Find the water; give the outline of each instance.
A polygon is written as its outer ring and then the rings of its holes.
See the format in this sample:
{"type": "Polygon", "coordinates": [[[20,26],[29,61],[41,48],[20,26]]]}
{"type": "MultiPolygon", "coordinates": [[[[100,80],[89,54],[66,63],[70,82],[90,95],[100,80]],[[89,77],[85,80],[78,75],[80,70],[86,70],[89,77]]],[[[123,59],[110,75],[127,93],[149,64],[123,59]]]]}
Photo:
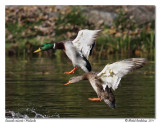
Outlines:
{"type": "MultiPolygon", "coordinates": [[[[121,84],[118,89],[114,92],[117,106],[115,110],[108,107],[104,102],[93,102],[88,100],[89,97],[97,97],[91,86],[88,81],[82,81],[78,83],[72,84],[65,86],[63,85],[68,81],[70,77],[83,74],[83,71],[80,69],[77,70],[74,75],[64,75],[63,72],[70,71],[73,67],[69,60],[65,57],[51,58],[27,58],[27,59],[11,57],[6,57],[6,112],[9,112],[15,116],[13,117],[46,118],[155,118],[155,76],[154,69],[155,65],[154,61],[150,60],[149,59],[147,63],[144,68],[135,71],[131,73],[126,76],[121,80],[121,84]]],[[[101,71],[105,65],[109,62],[114,62],[118,60],[115,58],[109,60],[105,59],[101,60],[97,60],[93,58],[90,59],[94,71],[101,71]]]]}

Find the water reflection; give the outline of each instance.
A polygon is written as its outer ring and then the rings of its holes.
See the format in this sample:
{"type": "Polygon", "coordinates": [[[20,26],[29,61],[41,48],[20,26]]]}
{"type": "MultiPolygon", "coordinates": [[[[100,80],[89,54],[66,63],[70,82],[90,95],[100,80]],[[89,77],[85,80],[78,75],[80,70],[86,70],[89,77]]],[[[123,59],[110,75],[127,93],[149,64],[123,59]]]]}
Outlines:
{"type": "MultiPolygon", "coordinates": [[[[38,114],[37,119],[39,115],[50,118],[55,118],[56,113],[63,118],[126,118],[130,117],[135,118],[151,118],[155,117],[155,84],[154,61],[150,60],[147,63],[145,67],[127,75],[121,80],[121,84],[118,89],[114,93],[116,98],[117,108],[114,110],[110,108],[103,102],[92,102],[87,99],[90,97],[95,97],[97,96],[88,81],[84,81],[66,86],[63,85],[74,75],[65,75],[63,73],[72,69],[73,67],[69,60],[66,58],[56,59],[58,58],[34,58],[28,59],[16,58],[12,58],[6,57],[6,111],[12,111],[16,113],[20,113],[22,115],[26,115],[29,117],[34,117],[38,114]],[[31,111],[27,111],[28,108],[31,111]]],[[[101,71],[105,65],[109,62],[113,62],[118,61],[114,59],[106,60],[97,60],[91,58],[90,60],[94,71],[101,71]]],[[[74,76],[77,75],[83,74],[83,71],[80,69],[75,72],[74,76]]]]}

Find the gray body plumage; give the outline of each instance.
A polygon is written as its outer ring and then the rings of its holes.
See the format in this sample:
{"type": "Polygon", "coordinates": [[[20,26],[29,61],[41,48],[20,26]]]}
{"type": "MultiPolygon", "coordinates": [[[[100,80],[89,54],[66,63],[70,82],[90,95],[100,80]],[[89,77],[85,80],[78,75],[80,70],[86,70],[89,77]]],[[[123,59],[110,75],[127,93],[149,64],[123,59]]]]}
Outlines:
{"type": "MultiPolygon", "coordinates": [[[[59,42],[59,48],[57,49],[64,49],[65,52],[69,59],[71,60],[74,67],[78,66],[79,67],[85,72],[90,72],[91,70],[91,66],[88,60],[88,56],[92,54],[91,53],[95,44],[95,41],[97,36],[100,31],[101,30],[89,30],[86,29],[79,31],[77,37],[72,41],[63,41],[64,48],[59,42]]],[[[55,45],[53,48],[56,47],[55,45]]]]}
{"type": "Polygon", "coordinates": [[[91,66],[87,59],[86,59],[80,51],[76,49],[77,48],[73,45],[72,41],[65,41],[64,44],[65,48],[65,52],[69,59],[71,60],[74,67],[77,66],[81,68],[84,72],[90,72],[91,70],[91,66]]]}

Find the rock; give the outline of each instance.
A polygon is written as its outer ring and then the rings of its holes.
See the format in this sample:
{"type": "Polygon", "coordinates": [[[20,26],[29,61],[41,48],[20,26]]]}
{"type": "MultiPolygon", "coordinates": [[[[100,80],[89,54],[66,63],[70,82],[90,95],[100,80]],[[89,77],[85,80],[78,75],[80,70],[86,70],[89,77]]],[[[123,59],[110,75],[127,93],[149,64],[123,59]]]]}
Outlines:
{"type": "Polygon", "coordinates": [[[105,24],[109,26],[111,26],[113,22],[113,21],[117,16],[117,14],[112,12],[106,12],[108,11],[104,12],[104,11],[90,10],[92,11],[87,11],[89,12],[85,13],[88,17],[89,21],[92,23],[98,23],[100,25],[104,23],[105,24]]]}
{"type": "Polygon", "coordinates": [[[118,13],[120,9],[124,10],[130,19],[134,19],[135,20],[137,24],[143,24],[150,21],[155,20],[155,6],[90,6],[88,7],[82,6],[82,10],[84,10],[84,14],[89,17],[88,18],[90,22],[98,24],[103,21],[105,25],[112,26],[113,22],[116,17],[118,17],[118,13]]]}
{"type": "Polygon", "coordinates": [[[147,22],[149,22],[153,20],[155,20],[155,6],[128,6],[127,9],[128,9],[127,13],[129,16],[133,16],[133,17],[138,24],[143,24],[147,22]]]}

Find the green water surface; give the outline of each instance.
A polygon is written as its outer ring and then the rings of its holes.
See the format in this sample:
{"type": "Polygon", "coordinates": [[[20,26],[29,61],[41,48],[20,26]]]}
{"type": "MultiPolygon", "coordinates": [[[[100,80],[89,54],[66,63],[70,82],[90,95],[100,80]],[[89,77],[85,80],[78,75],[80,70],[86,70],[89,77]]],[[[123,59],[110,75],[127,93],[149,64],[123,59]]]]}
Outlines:
{"type": "MultiPolygon", "coordinates": [[[[68,81],[70,77],[83,74],[84,72],[80,69],[77,70],[74,75],[66,75],[62,73],[69,71],[73,68],[72,64],[66,57],[58,58],[26,58],[6,57],[6,89],[5,98],[6,106],[5,104],[6,111],[12,111],[17,112],[21,114],[25,114],[30,117],[35,117],[33,110],[38,113],[48,118],[55,118],[58,113],[58,117],[63,118],[155,118],[155,64],[153,60],[148,60],[147,64],[142,68],[131,73],[127,75],[122,79],[119,88],[113,93],[115,94],[117,107],[114,109],[109,108],[103,101],[99,102],[93,102],[88,100],[89,97],[98,97],[87,80],[77,83],[66,86],[63,85],[68,81]]],[[[118,60],[114,58],[112,59],[106,59],[100,60],[94,59],[90,59],[93,71],[100,72],[108,62],[114,62],[118,60]]]]}

